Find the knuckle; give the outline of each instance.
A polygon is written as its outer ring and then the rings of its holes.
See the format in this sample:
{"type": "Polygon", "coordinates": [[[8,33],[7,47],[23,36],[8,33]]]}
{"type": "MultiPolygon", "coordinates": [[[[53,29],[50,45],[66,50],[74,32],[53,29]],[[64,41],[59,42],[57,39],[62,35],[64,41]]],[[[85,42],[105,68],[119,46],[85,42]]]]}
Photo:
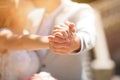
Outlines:
{"type": "Polygon", "coordinates": [[[61,30],[61,33],[65,34],[65,30],[61,30]]]}

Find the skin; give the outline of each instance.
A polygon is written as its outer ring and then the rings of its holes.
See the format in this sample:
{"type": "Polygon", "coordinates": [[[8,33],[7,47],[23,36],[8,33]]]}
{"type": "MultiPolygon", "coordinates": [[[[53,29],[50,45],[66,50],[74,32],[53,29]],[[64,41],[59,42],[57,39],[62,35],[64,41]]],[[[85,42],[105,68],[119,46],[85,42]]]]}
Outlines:
{"type": "MultiPolygon", "coordinates": [[[[49,46],[50,50],[54,52],[55,54],[64,55],[62,54],[66,55],[70,53],[71,52],[73,52],[77,50],[80,50],[81,46],[80,43],[80,39],[76,36],[75,25],[76,24],[67,21],[66,22],[59,25],[55,25],[53,31],[52,30],[52,35],[51,35],[48,37],[49,41],[49,46]]],[[[47,13],[51,13],[55,9],[58,7],[61,1],[62,0],[32,0],[32,1],[36,7],[42,7],[46,8],[47,12],[47,13]]],[[[27,80],[57,80],[50,75],[47,77],[46,76],[42,77],[43,76],[39,74],[35,74],[37,75],[34,75],[27,80]]]]}
{"type": "MultiPolygon", "coordinates": [[[[0,24],[0,28],[5,28],[5,30],[1,30],[0,33],[0,52],[2,53],[6,53],[6,51],[11,50],[32,50],[43,49],[48,48],[49,44],[48,37],[46,36],[43,37],[41,36],[30,34],[26,34],[28,35],[23,34],[23,30],[25,29],[25,26],[31,24],[31,20],[30,22],[28,18],[27,20],[27,16],[34,8],[34,7],[31,3],[27,1],[21,0],[19,4],[16,9],[16,5],[12,3],[11,5],[9,2],[9,6],[4,8],[0,8],[0,21],[4,23],[0,24]]],[[[5,6],[8,5],[7,1],[3,1],[3,4],[1,5],[5,6]]],[[[9,1],[11,0],[7,0],[9,1]]]]}
{"type": "MultiPolygon", "coordinates": [[[[51,51],[52,51],[57,54],[67,54],[71,52],[73,52],[79,50],[80,50],[81,46],[81,44],[80,39],[76,36],[76,32],[74,27],[76,26],[72,23],[70,22],[66,22],[60,25],[55,25],[53,30],[53,34],[50,36],[49,37],[50,44],[49,44],[51,51]],[[72,36],[74,37],[71,37],[72,36]]],[[[50,13],[56,9],[59,5],[61,2],[61,0],[57,0],[57,3],[56,0],[46,0],[48,1],[44,0],[32,0],[34,4],[38,7],[42,7],[46,8],[47,12],[50,13]]]]}
{"type": "Polygon", "coordinates": [[[42,8],[42,7],[46,9],[47,13],[50,13],[57,8],[61,1],[62,0],[31,0],[36,7],[41,8],[42,8]]]}
{"type": "MultiPolygon", "coordinates": [[[[29,34],[25,35],[23,34],[23,30],[25,27],[25,25],[29,24],[29,20],[26,17],[31,10],[34,9],[32,6],[26,7],[21,2],[22,6],[18,6],[17,10],[15,5],[8,11],[10,14],[11,20],[12,18],[11,22],[7,22],[10,24],[5,24],[6,27],[1,26],[0,28],[7,28],[7,30],[4,30],[0,31],[0,52],[3,53],[7,51],[8,50],[33,50],[37,49],[48,48],[49,45],[50,47],[50,48],[53,52],[61,54],[68,54],[68,53],[73,51],[79,48],[80,40],[77,38],[74,27],[75,25],[73,23],[69,22],[64,23],[60,25],[56,25],[53,30],[53,33],[50,37],[49,35],[49,40],[48,42],[48,37],[44,36],[44,37],[36,35],[29,34]],[[57,45],[58,47],[55,46],[57,45]],[[23,9],[24,7],[24,11],[23,9]],[[49,42],[50,40],[50,44],[49,42]],[[63,47],[64,46],[66,47],[63,47]]],[[[46,7],[48,13],[50,13],[55,9],[56,9],[59,4],[60,4],[60,0],[56,0],[59,1],[57,2],[54,0],[48,0],[48,2],[47,4],[45,0],[41,0],[43,4],[42,6],[40,3],[41,7],[46,7]],[[52,4],[55,2],[57,3],[55,4],[52,4]],[[49,2],[49,6],[48,4],[49,2]]],[[[50,75],[48,75],[48,77],[43,76],[38,74],[36,74],[29,79],[32,80],[57,80],[50,75]],[[38,77],[39,76],[41,77],[38,77]]],[[[38,3],[37,5],[38,8],[38,3]]],[[[9,17],[4,17],[7,18],[9,17]]],[[[34,2],[36,1],[34,0],[34,2]]],[[[36,2],[37,3],[39,2],[36,2]]],[[[3,13],[4,15],[4,12],[3,13]]]]}
{"type": "Polygon", "coordinates": [[[56,25],[53,31],[53,35],[51,36],[49,36],[50,45],[50,49],[57,54],[68,54],[75,51],[80,49],[81,45],[80,47],[80,39],[76,36],[76,32],[74,27],[76,26],[72,23],[70,22],[65,22],[62,26],[60,25],[56,25]]]}

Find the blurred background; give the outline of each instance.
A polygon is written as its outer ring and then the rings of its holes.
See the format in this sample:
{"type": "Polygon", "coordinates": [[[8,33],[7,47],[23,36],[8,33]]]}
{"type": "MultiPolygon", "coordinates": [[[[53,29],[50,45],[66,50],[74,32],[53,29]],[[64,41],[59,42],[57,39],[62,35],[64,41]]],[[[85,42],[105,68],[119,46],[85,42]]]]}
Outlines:
{"type": "Polygon", "coordinates": [[[89,4],[100,14],[102,22],[102,27],[97,27],[98,37],[98,41],[96,47],[92,50],[93,54],[90,55],[91,61],[89,64],[91,65],[91,73],[93,78],[88,80],[120,80],[120,0],[72,0],[79,3],[87,3],[89,4]]]}
{"type": "MultiPolygon", "coordinates": [[[[100,13],[103,25],[103,29],[102,27],[101,29],[103,34],[101,35],[97,35],[102,37],[98,38],[103,40],[99,40],[99,42],[97,48],[98,48],[100,49],[95,49],[94,53],[95,54],[91,56],[93,57],[100,58],[95,62],[93,59],[94,63],[91,63],[93,68],[93,75],[95,80],[120,80],[120,0],[72,0],[74,1],[82,3],[87,3],[89,4],[94,8],[100,13]],[[103,59],[106,62],[102,62],[103,59]],[[106,58],[105,60],[106,57],[103,56],[107,56],[107,60],[106,58]],[[102,63],[100,64],[97,63],[102,63]]],[[[100,32],[101,32],[101,31],[97,31],[100,32]]],[[[102,33],[98,33],[100,34],[102,33]]]]}

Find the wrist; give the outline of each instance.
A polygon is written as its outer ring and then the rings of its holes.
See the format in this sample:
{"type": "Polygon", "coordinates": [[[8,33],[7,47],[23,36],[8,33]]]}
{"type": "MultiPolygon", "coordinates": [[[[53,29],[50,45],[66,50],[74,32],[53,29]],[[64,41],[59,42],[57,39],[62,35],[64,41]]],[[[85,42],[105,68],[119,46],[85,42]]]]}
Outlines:
{"type": "Polygon", "coordinates": [[[76,36],[74,44],[74,48],[73,52],[79,52],[81,49],[81,40],[77,37],[76,36]]]}

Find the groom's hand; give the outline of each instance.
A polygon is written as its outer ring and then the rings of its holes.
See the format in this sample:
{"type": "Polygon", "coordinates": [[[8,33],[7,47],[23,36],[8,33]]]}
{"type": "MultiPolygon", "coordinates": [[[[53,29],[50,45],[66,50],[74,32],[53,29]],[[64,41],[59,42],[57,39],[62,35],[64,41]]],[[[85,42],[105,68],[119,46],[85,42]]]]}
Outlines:
{"type": "Polygon", "coordinates": [[[54,28],[53,33],[50,37],[49,35],[50,47],[51,51],[55,52],[53,53],[63,54],[67,54],[75,50],[80,49],[80,41],[78,37],[76,36],[75,25],[73,23],[69,22],[65,22],[64,24],[56,25],[54,28]]]}

